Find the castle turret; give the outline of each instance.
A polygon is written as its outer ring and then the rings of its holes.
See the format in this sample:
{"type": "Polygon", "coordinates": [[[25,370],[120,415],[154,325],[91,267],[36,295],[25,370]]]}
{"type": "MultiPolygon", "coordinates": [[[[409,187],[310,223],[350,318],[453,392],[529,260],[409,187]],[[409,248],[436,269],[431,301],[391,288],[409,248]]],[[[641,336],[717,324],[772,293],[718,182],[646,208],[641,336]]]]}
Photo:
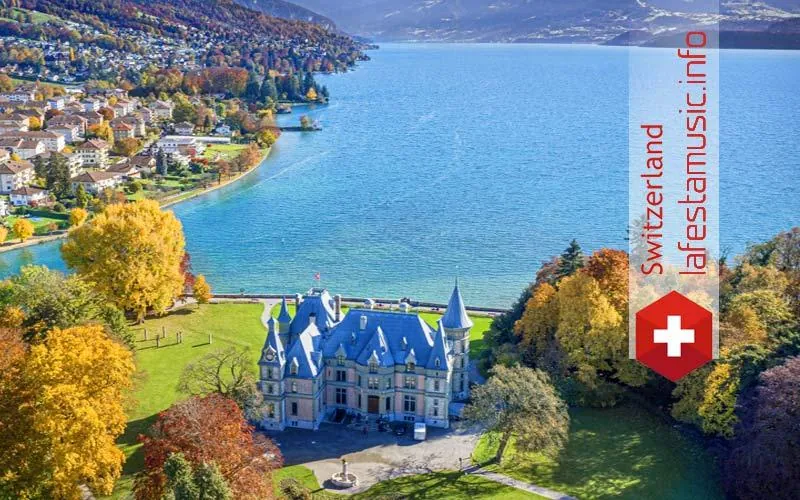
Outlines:
{"type": "Polygon", "coordinates": [[[285,412],[284,395],[285,389],[283,380],[286,361],[286,356],[281,337],[278,331],[278,322],[271,316],[267,323],[268,331],[259,362],[259,386],[264,398],[266,411],[262,420],[262,426],[271,429],[284,429],[285,412]]]}
{"type": "Polygon", "coordinates": [[[467,399],[469,395],[469,333],[473,323],[467,314],[465,305],[456,279],[455,286],[451,295],[446,311],[441,320],[441,324],[451,349],[453,365],[453,374],[451,386],[453,399],[467,399]]]}

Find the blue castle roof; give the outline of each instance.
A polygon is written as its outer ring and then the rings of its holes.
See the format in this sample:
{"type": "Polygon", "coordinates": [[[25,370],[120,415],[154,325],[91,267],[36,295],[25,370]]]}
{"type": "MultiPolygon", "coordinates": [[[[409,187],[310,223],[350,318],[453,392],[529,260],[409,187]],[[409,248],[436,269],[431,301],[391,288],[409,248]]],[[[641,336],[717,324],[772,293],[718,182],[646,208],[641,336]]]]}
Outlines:
{"type": "Polygon", "coordinates": [[[309,324],[310,318],[313,314],[319,332],[326,332],[335,325],[335,318],[334,301],[326,289],[306,295],[297,309],[294,317],[291,323],[290,330],[291,338],[305,330],[309,324]]]}
{"type": "Polygon", "coordinates": [[[448,329],[464,329],[473,327],[473,323],[467,314],[465,306],[458,286],[457,280],[448,304],[447,309],[441,320],[444,327],[448,329]]]}
{"type": "Polygon", "coordinates": [[[286,299],[287,298],[283,297],[281,303],[281,307],[280,312],[278,318],[278,323],[290,323],[292,319],[290,313],[289,315],[286,299]]]}
{"type": "Polygon", "coordinates": [[[416,314],[411,314],[360,309],[350,309],[342,321],[333,328],[323,343],[322,351],[323,357],[337,357],[337,351],[343,350],[348,360],[353,360],[363,365],[368,364],[368,359],[374,349],[379,354],[381,363],[388,363],[391,359],[392,364],[404,363],[409,351],[414,350],[418,364],[425,366],[434,345],[431,327],[416,314]],[[366,317],[365,329],[361,329],[361,316],[366,317]],[[386,352],[381,351],[385,344],[386,352]]]}

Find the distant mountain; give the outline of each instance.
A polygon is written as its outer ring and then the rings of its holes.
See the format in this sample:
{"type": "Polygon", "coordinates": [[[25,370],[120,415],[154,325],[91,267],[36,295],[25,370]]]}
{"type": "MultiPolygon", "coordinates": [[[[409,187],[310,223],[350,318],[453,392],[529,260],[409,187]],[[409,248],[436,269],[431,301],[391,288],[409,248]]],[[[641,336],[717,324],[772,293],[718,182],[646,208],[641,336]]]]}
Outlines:
{"type": "Polygon", "coordinates": [[[335,23],[329,18],[296,4],[281,0],[234,0],[239,4],[250,9],[264,13],[271,16],[285,19],[305,21],[320,25],[330,29],[335,29],[335,23]]]}
{"type": "MultiPolygon", "coordinates": [[[[693,27],[715,25],[718,21],[724,31],[742,31],[750,33],[764,33],[764,39],[778,36],[768,30],[773,24],[800,17],[800,0],[723,0],[718,13],[711,13],[703,6],[714,5],[710,0],[336,0],[293,0],[299,4],[334,20],[340,28],[350,33],[370,37],[377,40],[485,42],[550,42],[607,43],[625,33],[634,32],[637,43],[647,43],[658,37],[687,30],[693,27]]],[[[633,39],[629,36],[624,39],[629,42],[633,39]]]]}

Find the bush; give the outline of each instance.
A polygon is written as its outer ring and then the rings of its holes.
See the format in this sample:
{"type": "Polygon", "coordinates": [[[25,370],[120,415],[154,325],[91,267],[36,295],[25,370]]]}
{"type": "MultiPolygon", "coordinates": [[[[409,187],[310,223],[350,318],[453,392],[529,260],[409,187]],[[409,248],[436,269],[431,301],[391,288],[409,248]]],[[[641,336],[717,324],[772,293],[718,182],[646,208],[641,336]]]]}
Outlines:
{"type": "Polygon", "coordinates": [[[312,500],[312,495],[311,491],[295,478],[287,478],[280,481],[279,486],[282,493],[288,500],[312,500]]]}
{"type": "Polygon", "coordinates": [[[28,208],[24,206],[19,206],[21,207],[17,207],[15,211],[15,215],[23,216],[27,214],[28,212],[28,208]]]}
{"type": "Polygon", "coordinates": [[[53,206],[53,211],[57,213],[65,213],[66,209],[65,205],[59,202],[56,202],[53,206]]]}

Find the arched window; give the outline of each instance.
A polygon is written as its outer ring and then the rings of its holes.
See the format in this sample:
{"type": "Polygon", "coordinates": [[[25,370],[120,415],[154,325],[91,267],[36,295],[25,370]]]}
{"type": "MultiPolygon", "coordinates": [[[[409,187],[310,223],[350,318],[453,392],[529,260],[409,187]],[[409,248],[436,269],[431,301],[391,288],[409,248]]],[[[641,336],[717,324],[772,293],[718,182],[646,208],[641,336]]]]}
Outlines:
{"type": "Polygon", "coordinates": [[[436,368],[439,368],[441,364],[440,360],[437,356],[434,363],[436,368]]]}

